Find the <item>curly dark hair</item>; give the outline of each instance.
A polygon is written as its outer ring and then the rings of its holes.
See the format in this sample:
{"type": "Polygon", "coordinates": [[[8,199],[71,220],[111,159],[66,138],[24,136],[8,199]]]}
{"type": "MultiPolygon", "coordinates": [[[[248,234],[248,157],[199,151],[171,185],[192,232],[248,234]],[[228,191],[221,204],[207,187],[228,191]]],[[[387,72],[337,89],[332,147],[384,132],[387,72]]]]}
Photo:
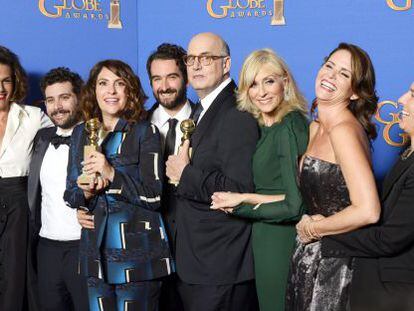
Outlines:
{"type": "MultiPolygon", "coordinates": [[[[351,55],[351,64],[352,68],[351,79],[351,84],[352,90],[359,98],[355,100],[350,100],[349,109],[358,120],[363,127],[367,135],[371,139],[375,139],[377,136],[377,132],[375,124],[371,120],[377,109],[378,98],[375,87],[376,81],[374,68],[371,60],[366,51],[355,45],[347,43],[340,43],[325,59],[326,63],[332,55],[339,50],[347,50],[351,55]]],[[[317,102],[315,99],[312,104],[311,113],[314,114],[317,107],[317,102]]]]}
{"type": "Polygon", "coordinates": [[[83,81],[79,74],[72,71],[66,67],[59,67],[52,69],[47,73],[42,79],[40,83],[40,87],[44,97],[45,95],[45,91],[46,87],[57,83],[71,82],[73,92],[75,93],[77,97],[80,97],[81,91],[83,85],[83,81]]]}
{"type": "Polygon", "coordinates": [[[28,88],[27,75],[20,63],[18,56],[11,51],[7,48],[3,46],[0,46],[0,64],[2,64],[10,67],[12,73],[13,85],[13,93],[10,99],[13,102],[21,103],[26,97],[28,88]]]}
{"type": "Polygon", "coordinates": [[[172,44],[167,43],[163,43],[157,47],[157,50],[152,53],[148,58],[146,66],[151,85],[152,84],[151,80],[151,66],[152,62],[159,59],[162,60],[175,60],[178,67],[184,77],[184,81],[187,85],[188,80],[187,71],[187,67],[184,62],[183,58],[187,53],[185,49],[180,46],[172,44]]]}
{"type": "Polygon", "coordinates": [[[106,68],[113,72],[114,74],[123,79],[126,84],[126,90],[127,104],[119,117],[126,119],[130,124],[145,118],[144,104],[147,98],[142,87],[139,79],[135,74],[129,65],[119,60],[108,59],[110,60],[99,61],[91,70],[88,79],[81,93],[81,109],[85,120],[98,117],[102,122],[102,115],[96,99],[96,86],[97,78],[102,69],[106,68]]]}

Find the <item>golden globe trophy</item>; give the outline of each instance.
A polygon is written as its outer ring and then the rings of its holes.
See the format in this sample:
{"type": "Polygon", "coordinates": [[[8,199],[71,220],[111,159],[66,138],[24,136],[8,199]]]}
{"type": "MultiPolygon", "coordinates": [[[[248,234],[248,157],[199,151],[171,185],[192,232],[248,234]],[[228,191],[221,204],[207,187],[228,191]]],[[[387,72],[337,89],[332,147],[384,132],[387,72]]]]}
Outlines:
{"type": "MultiPolygon", "coordinates": [[[[187,120],[183,120],[180,124],[180,129],[183,134],[182,138],[181,139],[181,144],[179,148],[180,149],[183,144],[185,140],[190,140],[191,136],[195,130],[196,126],[195,121],[192,119],[185,119],[187,120]]],[[[178,186],[179,182],[177,181],[172,180],[168,180],[168,183],[173,185],[178,186]]],[[[189,153],[189,157],[191,157],[192,151],[191,147],[190,146],[189,153]]]]}
{"type": "Polygon", "coordinates": [[[273,16],[271,21],[271,25],[285,25],[286,23],[284,15],[284,0],[274,0],[274,5],[273,16]]]}
{"type": "MultiPolygon", "coordinates": [[[[84,146],[84,160],[86,160],[92,152],[100,150],[98,142],[99,140],[99,132],[101,128],[101,124],[98,118],[94,118],[85,122],[85,129],[88,134],[87,141],[88,139],[88,144],[84,146]]],[[[80,184],[89,184],[97,178],[96,174],[87,174],[83,173],[78,179],[80,184]]]]}
{"type": "Polygon", "coordinates": [[[191,136],[195,129],[196,125],[193,119],[185,119],[187,120],[183,120],[180,124],[180,129],[183,134],[182,138],[181,139],[181,146],[182,146],[185,140],[189,140],[191,137],[191,136]]]}
{"type": "Polygon", "coordinates": [[[108,24],[108,28],[122,29],[122,23],[120,19],[120,0],[111,0],[110,3],[110,16],[108,24]]]}

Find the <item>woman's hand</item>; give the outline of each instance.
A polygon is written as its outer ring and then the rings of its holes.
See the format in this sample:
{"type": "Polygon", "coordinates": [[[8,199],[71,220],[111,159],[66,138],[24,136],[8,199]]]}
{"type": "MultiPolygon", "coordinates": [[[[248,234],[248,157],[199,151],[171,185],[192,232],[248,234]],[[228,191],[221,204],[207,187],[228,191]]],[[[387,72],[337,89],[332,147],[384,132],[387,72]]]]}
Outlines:
{"type": "Polygon", "coordinates": [[[221,210],[227,213],[232,212],[234,208],[243,202],[243,195],[239,193],[225,192],[215,192],[212,196],[212,204],[210,208],[213,209],[217,210],[221,210]]]}
{"type": "Polygon", "coordinates": [[[310,216],[313,221],[318,221],[323,219],[326,218],[326,217],[320,214],[314,214],[316,215],[312,215],[310,216]]]}
{"type": "Polygon", "coordinates": [[[307,235],[305,231],[305,227],[307,223],[311,221],[311,217],[310,216],[305,214],[305,215],[302,216],[301,220],[297,223],[296,228],[298,237],[301,243],[306,244],[307,244],[311,241],[307,235]]]}
{"type": "Polygon", "coordinates": [[[83,172],[87,174],[96,174],[101,177],[105,180],[112,182],[114,178],[115,171],[113,167],[109,163],[106,158],[105,155],[98,151],[94,151],[90,153],[88,158],[82,163],[83,167],[83,172]]]}
{"type": "Polygon", "coordinates": [[[296,226],[297,234],[299,239],[301,243],[306,244],[307,244],[313,241],[318,240],[321,238],[320,234],[316,231],[315,227],[315,223],[320,220],[324,219],[325,217],[321,215],[313,215],[311,216],[307,215],[303,215],[300,221],[296,226]]]}
{"type": "Polygon", "coordinates": [[[94,178],[91,178],[89,184],[81,184],[78,176],[77,184],[80,189],[83,190],[84,195],[86,200],[88,200],[104,189],[109,185],[109,181],[106,179],[102,178],[102,176],[98,175],[94,178]]]}
{"type": "Polygon", "coordinates": [[[88,229],[94,229],[94,216],[89,214],[87,213],[89,212],[79,209],[77,211],[77,218],[79,223],[83,228],[88,229]]]}

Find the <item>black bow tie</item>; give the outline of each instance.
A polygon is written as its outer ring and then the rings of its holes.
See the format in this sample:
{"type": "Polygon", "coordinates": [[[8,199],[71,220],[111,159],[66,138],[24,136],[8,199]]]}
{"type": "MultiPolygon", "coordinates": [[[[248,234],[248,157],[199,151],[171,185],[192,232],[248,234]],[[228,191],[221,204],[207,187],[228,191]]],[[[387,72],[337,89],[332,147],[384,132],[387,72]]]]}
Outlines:
{"type": "Polygon", "coordinates": [[[54,135],[51,140],[51,144],[57,149],[60,145],[65,144],[68,146],[70,146],[70,136],[64,136],[54,135]]]}

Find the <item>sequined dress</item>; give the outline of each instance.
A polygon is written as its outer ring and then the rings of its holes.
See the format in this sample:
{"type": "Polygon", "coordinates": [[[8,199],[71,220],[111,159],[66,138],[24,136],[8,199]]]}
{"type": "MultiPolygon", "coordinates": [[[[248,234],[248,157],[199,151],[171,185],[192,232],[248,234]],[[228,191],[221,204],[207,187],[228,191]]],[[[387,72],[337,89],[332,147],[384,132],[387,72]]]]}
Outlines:
{"type": "MultiPolygon", "coordinates": [[[[292,257],[291,268],[288,283],[286,299],[286,310],[293,311],[338,311],[349,310],[349,290],[352,277],[352,258],[321,258],[321,245],[319,241],[304,245],[298,242],[292,257]]],[[[320,214],[324,216],[329,216],[336,213],[350,205],[349,193],[339,165],[306,155],[303,162],[302,170],[300,174],[300,188],[304,201],[308,204],[309,214],[320,214]]]]}

